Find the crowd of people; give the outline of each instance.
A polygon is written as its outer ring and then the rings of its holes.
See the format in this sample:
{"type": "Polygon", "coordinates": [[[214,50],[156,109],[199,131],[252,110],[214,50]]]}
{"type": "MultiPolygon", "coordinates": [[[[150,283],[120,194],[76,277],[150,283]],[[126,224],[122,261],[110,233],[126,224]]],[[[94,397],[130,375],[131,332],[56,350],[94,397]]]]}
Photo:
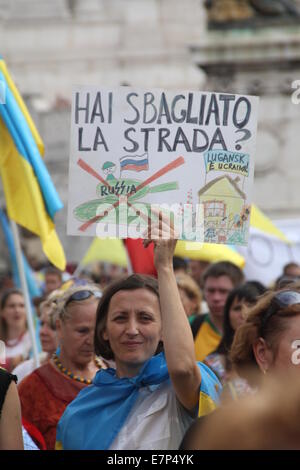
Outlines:
{"type": "MultiPolygon", "coordinates": [[[[39,367],[33,355],[32,341],[28,329],[23,293],[14,287],[3,286],[0,303],[0,339],[5,345],[6,358],[0,369],[0,449],[81,450],[86,449],[141,450],[265,448],[299,448],[298,430],[293,421],[299,417],[299,397],[300,335],[300,266],[293,262],[285,266],[279,279],[270,287],[253,280],[245,280],[242,270],[230,262],[209,263],[202,261],[189,261],[174,257],[175,235],[171,230],[171,238],[154,237],[143,244],[154,243],[154,263],[158,278],[139,274],[128,275],[118,267],[102,275],[97,272],[88,278],[86,271],[80,279],[65,275],[52,266],[43,270],[43,296],[33,299],[36,329],[40,342],[39,367]],[[288,411],[283,419],[283,407],[277,407],[271,392],[272,385],[279,401],[284,395],[284,383],[290,384],[288,411]],[[268,436],[259,441],[260,429],[270,430],[268,436]]],[[[162,222],[159,229],[161,235],[166,228],[162,222]]]]}

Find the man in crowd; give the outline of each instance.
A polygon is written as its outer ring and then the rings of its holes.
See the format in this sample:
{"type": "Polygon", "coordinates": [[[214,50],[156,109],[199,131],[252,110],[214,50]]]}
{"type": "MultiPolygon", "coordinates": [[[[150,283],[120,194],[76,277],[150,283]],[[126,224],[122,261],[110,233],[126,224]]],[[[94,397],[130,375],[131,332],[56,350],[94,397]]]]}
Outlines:
{"type": "Polygon", "coordinates": [[[62,284],[62,272],[58,269],[52,266],[49,266],[45,271],[44,278],[45,276],[45,295],[47,296],[52,292],[55,290],[60,288],[62,284]]]}
{"type": "Polygon", "coordinates": [[[203,278],[203,274],[210,264],[208,261],[198,260],[191,260],[189,264],[190,272],[191,275],[202,291],[203,286],[202,284],[203,278]]]}
{"type": "Polygon", "coordinates": [[[241,284],[244,280],[244,276],[241,270],[235,265],[229,262],[218,262],[210,265],[205,271],[203,275],[203,292],[209,311],[207,314],[198,316],[191,325],[195,342],[196,360],[201,361],[216,349],[220,342],[222,334],[223,318],[223,314],[224,308],[228,295],[232,289],[241,284]]]}
{"type": "Polygon", "coordinates": [[[295,277],[299,277],[300,279],[300,265],[294,262],[289,262],[291,263],[286,264],[283,269],[283,275],[286,276],[295,277]]]}

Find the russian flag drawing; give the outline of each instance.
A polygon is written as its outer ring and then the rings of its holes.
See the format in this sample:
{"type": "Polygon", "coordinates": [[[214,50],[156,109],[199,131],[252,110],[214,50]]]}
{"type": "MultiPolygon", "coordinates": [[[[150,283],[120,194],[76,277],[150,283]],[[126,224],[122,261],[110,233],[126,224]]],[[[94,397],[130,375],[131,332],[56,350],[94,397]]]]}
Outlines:
{"type": "Polygon", "coordinates": [[[121,172],[127,170],[139,172],[139,171],[148,170],[149,168],[149,164],[148,155],[149,154],[145,153],[142,155],[128,156],[128,155],[121,158],[120,159],[120,168],[121,172]]]}

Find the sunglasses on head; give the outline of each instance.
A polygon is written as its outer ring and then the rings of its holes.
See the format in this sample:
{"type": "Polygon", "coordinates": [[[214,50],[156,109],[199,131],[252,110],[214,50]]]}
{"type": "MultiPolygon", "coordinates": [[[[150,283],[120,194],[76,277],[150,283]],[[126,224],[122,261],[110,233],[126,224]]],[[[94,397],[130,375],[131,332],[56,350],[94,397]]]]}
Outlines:
{"type": "Polygon", "coordinates": [[[277,281],[277,284],[278,288],[291,287],[291,283],[292,284],[296,282],[299,282],[300,278],[299,276],[284,276],[280,278],[281,279],[277,281]]]}
{"type": "Polygon", "coordinates": [[[101,298],[102,295],[101,292],[96,292],[89,290],[81,290],[72,294],[69,298],[65,304],[65,307],[70,303],[74,301],[82,301],[87,299],[91,297],[101,298]]]}
{"type": "MultiPolygon", "coordinates": [[[[261,333],[264,331],[267,323],[273,315],[277,313],[281,309],[286,308],[290,306],[300,304],[300,293],[296,291],[286,290],[287,291],[282,291],[276,294],[271,300],[271,302],[262,319],[261,328],[261,333]]],[[[260,335],[263,336],[263,334],[260,335]]]]}

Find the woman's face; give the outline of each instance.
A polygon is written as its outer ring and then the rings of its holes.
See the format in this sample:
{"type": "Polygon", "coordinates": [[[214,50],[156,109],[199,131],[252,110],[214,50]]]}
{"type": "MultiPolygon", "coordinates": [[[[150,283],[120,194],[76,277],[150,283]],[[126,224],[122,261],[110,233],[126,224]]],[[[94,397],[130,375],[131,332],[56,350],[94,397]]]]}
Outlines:
{"type": "Polygon", "coordinates": [[[265,373],[269,371],[284,371],[291,368],[300,367],[300,314],[290,317],[288,317],[287,326],[282,332],[280,332],[274,346],[271,346],[265,339],[261,338],[258,339],[253,346],[253,350],[257,363],[261,370],[265,373]]]}
{"type": "Polygon", "coordinates": [[[51,311],[51,309],[46,307],[44,307],[40,319],[41,324],[40,325],[40,333],[39,331],[42,350],[50,354],[53,354],[57,348],[58,343],[57,340],[56,332],[50,327],[49,315],[51,311]]]}
{"type": "Polygon", "coordinates": [[[86,366],[94,357],[94,336],[96,321],[96,313],[98,302],[98,300],[94,299],[87,302],[74,302],[67,307],[68,311],[68,317],[63,321],[57,319],[57,334],[62,352],[66,359],[76,366],[86,366]]]}
{"type": "Polygon", "coordinates": [[[103,335],[103,339],[109,341],[110,346],[114,354],[114,358],[116,363],[117,373],[119,377],[131,377],[137,375],[143,364],[155,354],[158,344],[162,337],[161,331],[162,327],[160,309],[158,297],[148,289],[142,288],[134,290],[122,290],[116,293],[111,299],[108,311],[106,325],[103,335]]]}
{"type": "Polygon", "coordinates": [[[196,311],[197,305],[197,301],[193,299],[191,299],[187,294],[185,290],[179,287],[180,288],[178,288],[181,300],[182,303],[187,316],[189,317],[189,316],[193,315],[196,311]]]}
{"type": "Polygon", "coordinates": [[[244,314],[246,306],[244,305],[244,301],[239,299],[238,297],[235,297],[231,305],[231,307],[229,311],[229,318],[230,324],[233,330],[236,331],[238,327],[242,325],[244,323],[245,319],[244,314]]]}
{"type": "Polygon", "coordinates": [[[4,308],[2,309],[1,316],[5,321],[8,329],[13,328],[26,328],[26,313],[24,299],[22,295],[18,294],[11,294],[6,301],[4,308]]]}

